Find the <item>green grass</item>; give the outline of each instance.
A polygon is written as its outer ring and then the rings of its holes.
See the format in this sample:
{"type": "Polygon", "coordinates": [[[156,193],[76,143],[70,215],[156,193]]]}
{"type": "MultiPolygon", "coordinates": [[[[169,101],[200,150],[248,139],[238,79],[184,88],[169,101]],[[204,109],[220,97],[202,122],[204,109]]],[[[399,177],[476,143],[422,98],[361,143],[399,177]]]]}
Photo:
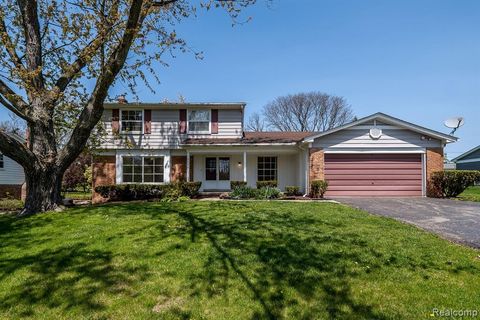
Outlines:
{"type": "Polygon", "coordinates": [[[84,192],[80,191],[74,191],[72,192],[63,192],[62,194],[64,198],[67,198],[77,200],[91,200],[92,195],[91,191],[84,192]]]}
{"type": "Polygon", "coordinates": [[[474,186],[467,188],[464,192],[457,197],[461,200],[469,201],[473,201],[480,202],[480,186],[474,186]]]}
{"type": "Polygon", "coordinates": [[[336,204],[304,202],[223,202],[191,201],[180,203],[133,203],[77,208],[60,213],[48,213],[23,219],[0,215],[0,318],[77,319],[385,319],[419,319],[429,317],[433,308],[478,309],[480,305],[478,282],[480,271],[479,252],[444,240],[408,225],[336,204]]]}

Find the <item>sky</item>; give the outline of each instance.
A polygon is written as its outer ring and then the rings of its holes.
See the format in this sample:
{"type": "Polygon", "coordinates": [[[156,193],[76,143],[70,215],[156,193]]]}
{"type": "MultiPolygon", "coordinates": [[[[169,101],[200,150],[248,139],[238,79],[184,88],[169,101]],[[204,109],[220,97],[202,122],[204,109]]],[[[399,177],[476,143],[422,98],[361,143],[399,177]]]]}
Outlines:
{"type": "MultiPolygon", "coordinates": [[[[166,57],[169,67],[155,66],[162,84],[155,84],[155,93],[144,87],[138,87],[140,102],[156,102],[166,98],[174,102],[181,95],[189,102],[233,102],[242,101],[247,103],[247,116],[278,96],[307,91],[319,91],[346,98],[358,118],[377,112],[382,112],[447,134],[450,130],[443,125],[444,120],[453,116],[463,116],[466,124],[455,133],[460,140],[446,148],[447,157],[452,158],[480,144],[480,0],[403,0],[399,1],[377,0],[274,0],[270,3],[260,0],[257,4],[244,11],[243,18],[252,17],[248,23],[233,26],[229,17],[220,10],[198,12],[197,17],[185,20],[175,27],[176,31],[194,50],[203,52],[203,59],[198,61],[192,53],[178,53],[175,58],[166,57]]],[[[124,85],[119,84],[110,90],[111,97],[128,92],[124,85]]],[[[5,110],[0,110],[0,121],[7,118],[5,110]]]]}

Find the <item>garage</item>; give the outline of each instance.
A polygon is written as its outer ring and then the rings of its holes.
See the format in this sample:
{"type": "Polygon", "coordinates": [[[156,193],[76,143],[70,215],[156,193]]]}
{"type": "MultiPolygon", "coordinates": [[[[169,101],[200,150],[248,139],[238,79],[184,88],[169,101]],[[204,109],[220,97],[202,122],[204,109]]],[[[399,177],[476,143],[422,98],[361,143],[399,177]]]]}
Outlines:
{"type": "Polygon", "coordinates": [[[327,196],[339,197],[346,196],[422,196],[422,180],[423,182],[422,158],[421,154],[327,154],[325,156],[325,179],[329,182],[329,186],[327,196]]]}

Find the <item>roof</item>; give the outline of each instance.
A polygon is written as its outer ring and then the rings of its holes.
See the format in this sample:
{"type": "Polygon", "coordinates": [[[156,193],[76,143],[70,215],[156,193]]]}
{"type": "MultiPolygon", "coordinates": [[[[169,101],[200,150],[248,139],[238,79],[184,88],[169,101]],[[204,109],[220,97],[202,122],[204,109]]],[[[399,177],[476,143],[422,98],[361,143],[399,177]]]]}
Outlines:
{"type": "Polygon", "coordinates": [[[314,132],[244,132],[244,138],[190,138],[185,140],[183,144],[190,145],[234,145],[257,144],[294,144],[303,141],[304,138],[312,135],[314,132]]]}
{"type": "Polygon", "coordinates": [[[104,108],[143,108],[162,107],[179,108],[183,107],[187,108],[194,107],[211,107],[234,108],[241,108],[245,107],[246,103],[244,102],[187,102],[167,102],[145,103],[134,102],[124,103],[113,102],[109,103],[104,103],[104,108]]]}
{"type": "Polygon", "coordinates": [[[457,157],[451,160],[453,162],[454,162],[458,161],[467,156],[470,154],[471,154],[479,150],[480,150],[480,145],[476,147],[471,149],[457,157]]]}
{"type": "Polygon", "coordinates": [[[359,125],[363,123],[378,119],[385,122],[409,129],[409,130],[421,133],[438,139],[446,142],[447,143],[454,142],[458,140],[458,138],[454,136],[443,133],[420,126],[397,118],[380,112],[368,116],[344,125],[307,137],[304,141],[308,142],[312,142],[316,139],[354,126],[359,125]]]}

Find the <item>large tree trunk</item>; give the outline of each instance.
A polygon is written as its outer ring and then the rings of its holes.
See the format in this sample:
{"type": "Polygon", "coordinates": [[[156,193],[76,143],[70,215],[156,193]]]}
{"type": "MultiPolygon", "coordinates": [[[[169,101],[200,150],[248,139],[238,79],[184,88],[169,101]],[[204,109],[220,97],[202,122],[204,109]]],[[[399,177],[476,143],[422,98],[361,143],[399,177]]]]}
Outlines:
{"type": "Polygon", "coordinates": [[[56,168],[49,168],[47,169],[42,169],[26,172],[27,195],[26,197],[24,209],[20,212],[19,216],[25,216],[40,212],[62,209],[62,200],[60,191],[61,185],[62,174],[60,174],[56,168]]]}

